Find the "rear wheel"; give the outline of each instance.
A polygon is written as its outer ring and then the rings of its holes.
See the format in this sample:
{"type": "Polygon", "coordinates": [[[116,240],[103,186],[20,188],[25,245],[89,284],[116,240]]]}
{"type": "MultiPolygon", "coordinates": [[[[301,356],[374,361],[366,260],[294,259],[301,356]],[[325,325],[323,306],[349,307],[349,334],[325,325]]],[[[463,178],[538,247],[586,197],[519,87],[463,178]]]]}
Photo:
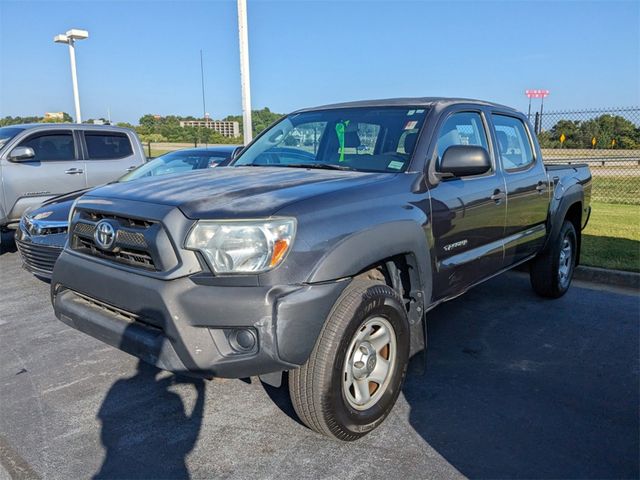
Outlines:
{"type": "Polygon", "coordinates": [[[565,294],[571,283],[577,259],[577,236],[574,225],[570,221],[565,221],[558,236],[548,248],[531,262],[530,271],[531,284],[535,292],[542,296],[550,298],[558,298],[565,294]]]}
{"type": "Polygon", "coordinates": [[[356,440],[378,426],[389,413],[396,401],[406,373],[409,351],[409,328],[406,314],[400,298],[394,290],[381,282],[366,280],[355,280],[343,293],[334,306],[308,361],[298,369],[290,371],[289,386],[292,402],[299,417],[308,426],[317,432],[343,440],[356,440]]]}

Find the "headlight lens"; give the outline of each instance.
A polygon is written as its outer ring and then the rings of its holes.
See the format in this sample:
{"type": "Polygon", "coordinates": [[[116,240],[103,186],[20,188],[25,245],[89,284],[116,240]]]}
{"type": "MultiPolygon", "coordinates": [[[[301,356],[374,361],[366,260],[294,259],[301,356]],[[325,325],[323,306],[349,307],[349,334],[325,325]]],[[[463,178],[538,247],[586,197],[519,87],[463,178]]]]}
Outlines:
{"type": "Polygon", "coordinates": [[[259,273],[275,267],[283,260],[292,245],[296,228],[296,222],[294,218],[276,218],[267,220],[219,221],[199,221],[188,235],[185,248],[200,251],[205,257],[210,266],[215,273],[259,273]]]}

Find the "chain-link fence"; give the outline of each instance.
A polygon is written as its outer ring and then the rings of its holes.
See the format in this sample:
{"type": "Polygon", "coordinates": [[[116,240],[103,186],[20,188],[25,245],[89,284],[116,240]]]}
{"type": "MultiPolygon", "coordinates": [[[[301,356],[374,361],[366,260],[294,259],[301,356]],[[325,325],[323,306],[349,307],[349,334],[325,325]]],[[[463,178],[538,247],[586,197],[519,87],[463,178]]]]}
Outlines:
{"type": "Polygon", "coordinates": [[[555,111],[532,114],[530,119],[539,139],[545,163],[586,163],[590,166],[593,177],[593,202],[618,203],[640,205],[640,106],[629,108],[604,109],[573,111],[555,111]]]}

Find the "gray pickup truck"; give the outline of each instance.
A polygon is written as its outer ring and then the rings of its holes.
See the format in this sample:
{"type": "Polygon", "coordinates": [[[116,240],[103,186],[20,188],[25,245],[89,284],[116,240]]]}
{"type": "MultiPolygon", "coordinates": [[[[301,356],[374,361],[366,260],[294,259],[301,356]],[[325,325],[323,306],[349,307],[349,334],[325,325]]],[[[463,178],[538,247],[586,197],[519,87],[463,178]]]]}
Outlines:
{"type": "Polygon", "coordinates": [[[56,124],[44,123],[7,126],[0,128],[0,228],[17,225],[23,212],[54,196],[107,183],[143,164],[146,160],[142,146],[136,134],[131,129],[83,124],[56,124]]]}
{"type": "Polygon", "coordinates": [[[542,296],[556,298],[567,292],[580,254],[581,233],[590,215],[591,174],[585,165],[544,167],[539,146],[524,115],[508,107],[470,99],[414,98],[345,103],[297,111],[281,119],[248,145],[229,167],[183,175],[178,183],[166,177],[106,186],[80,198],[72,209],[68,243],[55,266],[50,288],[56,316],[66,324],[164,369],[206,377],[259,377],[276,386],[286,370],[292,403],[301,420],[313,430],[343,440],[355,440],[381,424],[398,397],[410,357],[425,347],[428,312],[444,301],[457,297],[476,284],[528,261],[533,289],[542,296]]]}

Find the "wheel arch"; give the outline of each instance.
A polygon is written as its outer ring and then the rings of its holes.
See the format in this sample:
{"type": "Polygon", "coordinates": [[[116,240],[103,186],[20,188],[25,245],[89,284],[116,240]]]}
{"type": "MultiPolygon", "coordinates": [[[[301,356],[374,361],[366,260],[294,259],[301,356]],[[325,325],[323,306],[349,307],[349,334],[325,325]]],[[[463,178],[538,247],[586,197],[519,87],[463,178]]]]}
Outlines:
{"type": "Polygon", "coordinates": [[[411,355],[424,348],[423,316],[432,299],[431,253],[422,226],[413,221],[405,220],[376,226],[363,232],[359,232],[343,240],[325,255],[309,277],[309,283],[324,282],[344,278],[368,278],[382,281],[397,291],[402,298],[410,325],[411,339],[411,355]]]}
{"type": "Polygon", "coordinates": [[[563,224],[567,218],[574,224],[578,240],[579,246],[580,244],[584,196],[584,188],[579,184],[576,183],[568,187],[558,186],[551,201],[549,216],[549,234],[545,243],[544,249],[548,248],[549,244],[558,236],[563,224]]]}

